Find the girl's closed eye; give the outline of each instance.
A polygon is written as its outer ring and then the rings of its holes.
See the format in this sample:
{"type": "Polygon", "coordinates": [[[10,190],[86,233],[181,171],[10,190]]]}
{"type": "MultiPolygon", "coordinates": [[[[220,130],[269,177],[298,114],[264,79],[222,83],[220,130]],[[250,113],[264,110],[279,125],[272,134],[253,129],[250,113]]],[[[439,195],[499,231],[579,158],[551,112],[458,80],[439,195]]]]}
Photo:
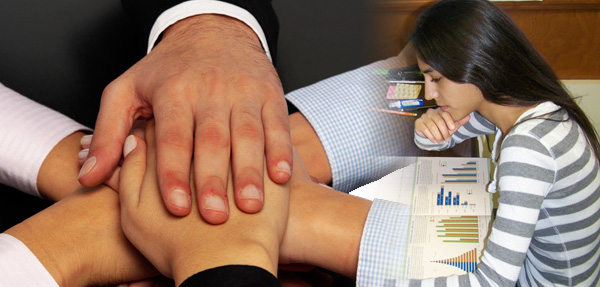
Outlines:
{"type": "Polygon", "coordinates": [[[436,83],[439,82],[442,78],[443,77],[433,78],[432,76],[431,81],[432,82],[436,83]]]}

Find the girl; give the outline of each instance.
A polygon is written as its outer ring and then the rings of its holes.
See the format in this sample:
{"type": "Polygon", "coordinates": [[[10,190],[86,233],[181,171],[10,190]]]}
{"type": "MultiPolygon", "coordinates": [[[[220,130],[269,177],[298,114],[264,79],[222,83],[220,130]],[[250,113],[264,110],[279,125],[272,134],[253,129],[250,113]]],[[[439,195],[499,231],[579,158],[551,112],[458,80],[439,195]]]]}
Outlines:
{"type": "Polygon", "coordinates": [[[419,18],[411,42],[416,52],[419,66],[425,77],[425,97],[436,101],[439,108],[429,110],[415,122],[415,142],[420,148],[430,150],[446,149],[469,138],[484,134],[497,133],[492,155],[498,165],[489,192],[500,191],[497,215],[477,272],[461,278],[460,283],[486,282],[503,286],[548,286],[552,285],[579,286],[597,286],[599,277],[600,193],[598,171],[599,144],[597,135],[589,120],[563,87],[552,70],[508,16],[493,4],[483,0],[441,0],[426,10],[419,18]]]}

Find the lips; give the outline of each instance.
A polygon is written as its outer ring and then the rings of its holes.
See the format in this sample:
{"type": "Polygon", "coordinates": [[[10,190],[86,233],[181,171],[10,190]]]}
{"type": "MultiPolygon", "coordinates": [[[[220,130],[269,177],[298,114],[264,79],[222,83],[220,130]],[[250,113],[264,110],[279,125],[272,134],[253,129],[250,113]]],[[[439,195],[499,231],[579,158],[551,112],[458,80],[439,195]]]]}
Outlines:
{"type": "Polygon", "coordinates": [[[446,111],[448,108],[448,106],[440,106],[440,107],[442,111],[446,111]]]}

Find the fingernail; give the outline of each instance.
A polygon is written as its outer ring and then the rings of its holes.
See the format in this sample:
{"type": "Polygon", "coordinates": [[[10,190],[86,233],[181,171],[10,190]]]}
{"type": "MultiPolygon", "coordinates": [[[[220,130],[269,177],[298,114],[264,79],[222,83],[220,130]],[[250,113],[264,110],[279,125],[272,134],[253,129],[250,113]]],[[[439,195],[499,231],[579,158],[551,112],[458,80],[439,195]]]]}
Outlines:
{"type": "Polygon", "coordinates": [[[80,178],[86,174],[89,173],[96,163],[96,158],[97,157],[93,156],[89,158],[88,158],[83,165],[78,176],[78,178],[80,178]]]}
{"type": "Polygon", "coordinates": [[[262,198],[262,194],[255,185],[248,185],[241,190],[240,194],[240,198],[243,199],[255,199],[260,201],[264,200],[262,198]]]}
{"type": "Polygon", "coordinates": [[[88,146],[92,143],[91,142],[93,135],[89,134],[91,135],[86,135],[81,138],[80,140],[80,144],[83,146],[88,146]]]}
{"type": "Polygon", "coordinates": [[[89,149],[82,149],[78,154],[78,156],[80,160],[84,160],[86,157],[87,159],[87,157],[89,153],[89,149]]]}
{"type": "Polygon", "coordinates": [[[275,169],[280,172],[283,172],[289,175],[291,175],[291,168],[287,161],[280,161],[277,165],[275,169]]]}
{"type": "Polygon", "coordinates": [[[172,191],[169,197],[169,201],[171,204],[181,208],[189,208],[190,206],[190,196],[186,192],[181,189],[177,188],[172,191]]]}
{"type": "Polygon", "coordinates": [[[126,157],[130,152],[134,150],[137,145],[137,143],[135,137],[132,135],[130,135],[126,138],[123,150],[124,157],[126,157]]]}
{"type": "Polygon", "coordinates": [[[226,206],[224,201],[222,197],[218,196],[206,196],[204,200],[203,208],[222,212],[227,213],[226,206]]]}

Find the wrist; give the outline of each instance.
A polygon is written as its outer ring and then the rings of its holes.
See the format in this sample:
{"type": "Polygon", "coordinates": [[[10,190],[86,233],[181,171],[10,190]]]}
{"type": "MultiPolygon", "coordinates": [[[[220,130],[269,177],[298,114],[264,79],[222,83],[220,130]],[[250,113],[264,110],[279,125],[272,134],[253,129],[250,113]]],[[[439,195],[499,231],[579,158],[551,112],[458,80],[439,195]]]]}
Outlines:
{"type": "Polygon", "coordinates": [[[179,286],[188,278],[199,272],[218,267],[230,265],[247,265],[256,266],[266,270],[277,277],[277,257],[274,262],[269,250],[277,249],[279,245],[264,244],[264,242],[250,239],[251,240],[225,240],[222,245],[227,249],[214,247],[206,249],[200,248],[194,247],[190,249],[178,248],[181,250],[175,253],[171,259],[172,275],[175,282],[175,286],[179,286]]]}
{"type": "Polygon", "coordinates": [[[234,18],[228,16],[215,14],[202,14],[185,18],[168,27],[163,33],[161,43],[167,41],[181,41],[181,39],[206,38],[216,35],[217,39],[222,39],[226,35],[240,43],[245,43],[249,46],[260,49],[264,53],[260,40],[254,31],[243,22],[234,18]]]}
{"type": "Polygon", "coordinates": [[[78,155],[81,148],[80,144],[80,140],[84,133],[80,132],[75,132],[61,140],[51,151],[45,159],[40,168],[37,179],[37,187],[41,195],[45,198],[55,201],[62,199],[75,191],[80,185],[77,178],[79,172],[78,155]]]}
{"type": "Polygon", "coordinates": [[[124,282],[155,275],[156,271],[152,268],[130,244],[122,233],[119,218],[119,207],[118,194],[104,186],[92,189],[82,189],[17,225],[6,231],[26,245],[60,286],[101,286],[113,284],[117,282],[124,282]]]}
{"type": "Polygon", "coordinates": [[[320,183],[330,183],[332,179],[331,168],[324,148],[315,130],[302,113],[298,112],[289,116],[292,143],[298,152],[308,170],[310,175],[317,179],[320,183]]]}
{"type": "Polygon", "coordinates": [[[355,277],[358,260],[358,255],[364,224],[372,202],[337,191],[325,186],[307,181],[301,184],[290,186],[290,217],[281,250],[282,256],[287,263],[300,263],[323,267],[329,270],[351,277],[355,277]]]}
{"type": "Polygon", "coordinates": [[[50,214],[51,207],[43,211],[7,230],[6,233],[11,235],[20,240],[31,251],[52,277],[56,281],[59,286],[85,286],[87,282],[86,270],[90,270],[79,259],[73,247],[78,245],[72,239],[63,237],[67,233],[63,232],[55,232],[58,228],[50,216],[44,216],[50,214]]]}

